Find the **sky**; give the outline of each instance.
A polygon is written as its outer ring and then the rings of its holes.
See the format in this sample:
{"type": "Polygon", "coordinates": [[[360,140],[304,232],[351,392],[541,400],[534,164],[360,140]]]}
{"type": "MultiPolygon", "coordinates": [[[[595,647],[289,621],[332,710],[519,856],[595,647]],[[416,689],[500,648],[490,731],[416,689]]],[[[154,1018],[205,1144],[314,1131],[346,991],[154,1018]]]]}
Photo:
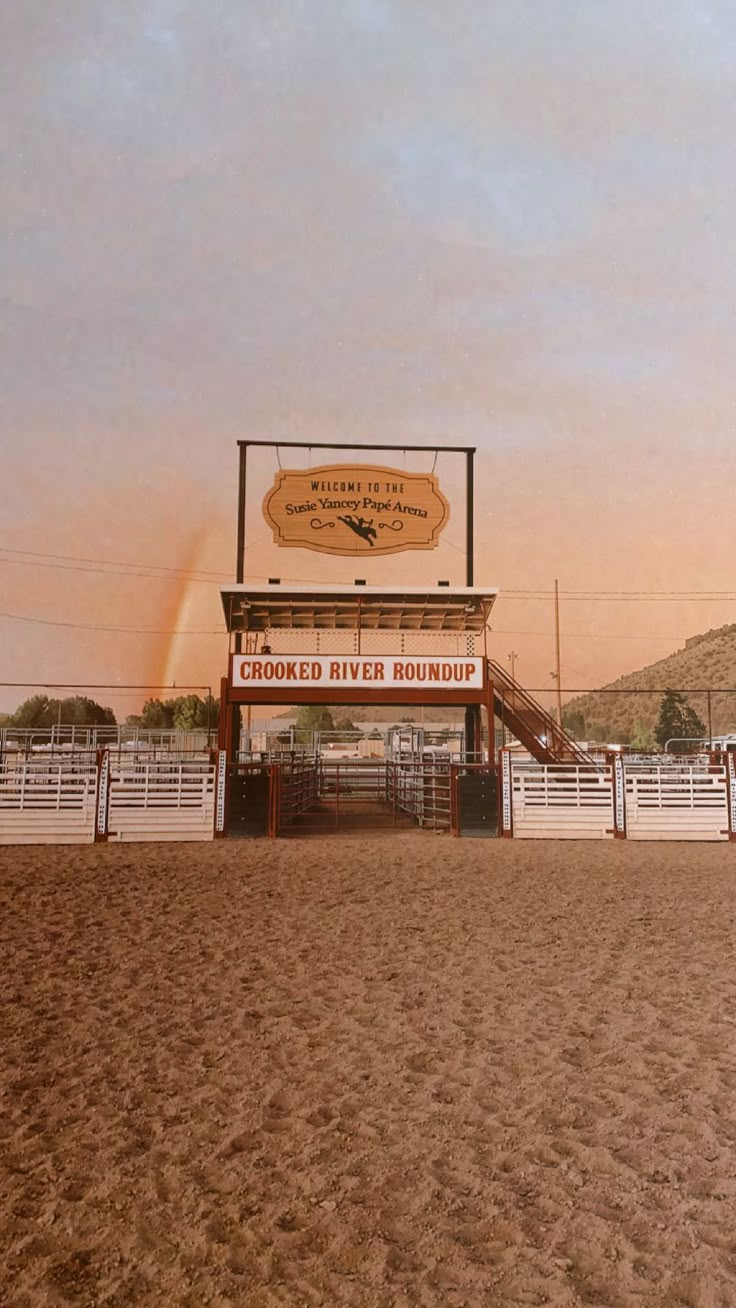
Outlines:
{"type": "MultiPolygon", "coordinates": [[[[491,648],[501,661],[514,649],[517,675],[529,686],[549,685],[553,661],[551,586],[560,580],[564,686],[595,686],[671,652],[696,632],[736,619],[736,599],[573,600],[574,591],[735,591],[732,565],[736,376],[736,152],[736,8],[722,0],[327,0],[27,0],[0,11],[0,681],[215,685],[226,664],[217,586],[235,574],[237,439],[395,442],[394,466],[427,471],[434,456],[402,455],[404,444],[471,444],[477,454],[476,581],[501,587],[491,648]],[[540,600],[502,594],[542,588],[540,600]]],[[[353,580],[354,563],[272,546],[259,508],[278,464],[273,451],[252,462],[248,516],[248,575],[353,580]]],[[[369,581],[463,581],[462,468],[448,455],[436,468],[454,511],[440,549],[370,566],[369,581]]],[[[99,694],[119,710],[134,709],[142,696],[99,694]]],[[[13,708],[26,691],[0,687],[0,708],[13,708]]]]}

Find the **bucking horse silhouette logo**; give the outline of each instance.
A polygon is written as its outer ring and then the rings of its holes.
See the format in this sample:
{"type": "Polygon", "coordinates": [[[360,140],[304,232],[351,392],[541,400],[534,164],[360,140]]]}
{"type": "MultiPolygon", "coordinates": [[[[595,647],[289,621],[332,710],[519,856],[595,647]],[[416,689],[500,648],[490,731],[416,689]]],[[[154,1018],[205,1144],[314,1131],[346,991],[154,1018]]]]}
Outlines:
{"type": "Polygon", "coordinates": [[[376,529],[372,526],[372,520],[367,520],[362,517],[355,518],[352,514],[340,515],[338,520],[343,522],[347,526],[356,534],[367,542],[372,548],[377,535],[376,529]]]}

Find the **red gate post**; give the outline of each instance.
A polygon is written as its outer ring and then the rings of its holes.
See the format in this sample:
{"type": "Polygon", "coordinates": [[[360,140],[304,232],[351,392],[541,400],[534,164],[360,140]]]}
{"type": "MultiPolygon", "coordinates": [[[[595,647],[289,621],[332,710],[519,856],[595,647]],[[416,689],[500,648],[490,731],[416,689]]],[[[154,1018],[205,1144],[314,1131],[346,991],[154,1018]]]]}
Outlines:
{"type": "Polygon", "coordinates": [[[335,770],[335,826],[337,827],[339,823],[339,804],[340,782],[339,774],[340,772],[340,765],[338,761],[335,770]]]}
{"type": "Polygon", "coordinates": [[[269,785],[269,817],[268,834],[269,838],[276,838],[279,833],[280,817],[280,766],[272,763],[268,769],[269,785]]]}

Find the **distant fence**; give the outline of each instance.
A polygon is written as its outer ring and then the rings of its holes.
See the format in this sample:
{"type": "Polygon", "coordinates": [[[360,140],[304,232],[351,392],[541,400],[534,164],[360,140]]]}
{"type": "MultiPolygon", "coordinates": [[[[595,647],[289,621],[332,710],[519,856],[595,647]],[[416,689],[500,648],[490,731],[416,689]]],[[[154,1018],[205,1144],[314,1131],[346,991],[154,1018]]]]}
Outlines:
{"type": "Polygon", "coordinates": [[[521,838],[670,840],[736,841],[736,760],[733,754],[701,760],[690,758],[675,759],[627,760],[623,755],[610,756],[596,768],[567,764],[545,765],[523,758],[516,758],[505,748],[501,753],[501,834],[521,838]]]}
{"type": "Polygon", "coordinates": [[[154,756],[175,754],[179,755],[208,752],[215,733],[202,730],[148,729],[133,725],[97,726],[64,725],[45,728],[24,728],[8,725],[0,727],[0,760],[19,755],[38,756],[45,754],[52,757],[65,753],[70,755],[104,748],[129,754],[147,753],[154,756]]]}

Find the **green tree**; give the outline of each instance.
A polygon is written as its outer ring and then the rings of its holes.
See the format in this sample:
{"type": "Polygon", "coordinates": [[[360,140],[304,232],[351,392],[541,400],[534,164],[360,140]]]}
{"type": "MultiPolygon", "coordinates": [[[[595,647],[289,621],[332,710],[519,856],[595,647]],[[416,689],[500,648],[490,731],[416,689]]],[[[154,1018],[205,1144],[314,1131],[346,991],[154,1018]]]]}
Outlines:
{"type": "Polygon", "coordinates": [[[608,739],[608,743],[614,744],[627,745],[630,743],[630,733],[628,730],[621,728],[618,729],[614,728],[610,733],[608,739]]]}
{"type": "Polygon", "coordinates": [[[347,732],[355,732],[357,729],[351,718],[347,715],[343,714],[335,719],[334,728],[336,731],[347,732]]]}
{"type": "Polygon", "coordinates": [[[19,727],[47,729],[59,723],[63,725],[115,725],[116,721],[113,711],[84,696],[74,696],[61,700],[41,694],[37,694],[24,701],[10,718],[11,724],[19,727]]]}
{"type": "Polygon", "coordinates": [[[87,725],[116,725],[116,720],[111,708],[102,706],[86,696],[74,696],[61,701],[61,720],[62,724],[87,725]]]}
{"type": "Polygon", "coordinates": [[[173,726],[173,701],[162,702],[159,698],[150,698],[144,703],[140,717],[140,726],[148,730],[171,730],[173,726]]]}
{"type": "Polygon", "coordinates": [[[334,731],[334,722],[331,712],[326,706],[314,705],[301,705],[297,711],[296,729],[301,732],[324,731],[334,731]]]}
{"type": "Polygon", "coordinates": [[[158,698],[150,698],[144,703],[141,715],[133,715],[127,720],[132,724],[137,724],[148,730],[206,730],[208,725],[208,700],[209,702],[209,724],[211,728],[216,727],[219,709],[219,700],[214,697],[202,698],[194,693],[162,701],[158,698]]]}
{"type": "Polygon", "coordinates": [[[635,721],[631,741],[631,748],[639,753],[648,754],[656,752],[657,746],[657,742],[651,728],[645,725],[640,718],[635,721]]]}
{"type": "Polygon", "coordinates": [[[44,694],[36,694],[25,700],[12,715],[11,720],[12,724],[24,728],[34,728],[49,727],[58,721],[59,700],[55,700],[44,694]]]}
{"type": "Polygon", "coordinates": [[[676,744],[677,752],[695,752],[698,747],[698,737],[701,741],[707,736],[704,724],[683,695],[668,689],[661,699],[658,721],[654,731],[655,738],[663,750],[670,739],[676,744]]]}
{"type": "Polygon", "coordinates": [[[579,710],[575,709],[563,710],[563,727],[574,737],[578,739],[584,739],[586,730],[584,714],[579,710]]]}
{"type": "Polygon", "coordinates": [[[167,702],[167,706],[172,710],[172,719],[174,728],[178,730],[194,730],[200,723],[204,701],[196,694],[189,694],[167,702]]]}

